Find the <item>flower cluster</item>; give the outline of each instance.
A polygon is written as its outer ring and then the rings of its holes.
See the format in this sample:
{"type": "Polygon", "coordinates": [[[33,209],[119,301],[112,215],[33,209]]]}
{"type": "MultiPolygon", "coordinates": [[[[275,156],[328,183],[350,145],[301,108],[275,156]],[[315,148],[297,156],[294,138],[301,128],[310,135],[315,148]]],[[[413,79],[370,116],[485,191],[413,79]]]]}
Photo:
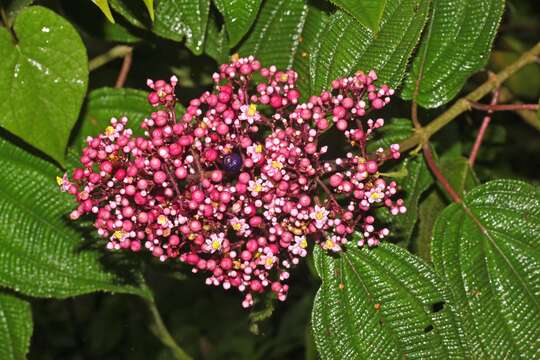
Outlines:
{"type": "Polygon", "coordinates": [[[177,119],[175,91],[177,79],[148,81],[151,92],[147,99],[157,110],[141,123],[145,136],[135,137],[127,125],[128,118],[114,119],[102,135],[89,139],[80,159],[82,167],[74,170],[71,177],[58,178],[61,189],[75,196],[79,206],[70,214],[73,220],[89,213],[93,214],[99,235],[107,240],[107,249],[128,249],[135,252],[145,249],[162,261],[176,259],[191,266],[194,272],[206,273],[206,284],[237,289],[245,294],[242,304],[245,308],[253,305],[255,295],[270,289],[280,300],[285,300],[289,287],[286,283],[291,268],[307,255],[311,242],[331,251],[341,251],[357,230],[358,246],[373,246],[390,233],[388,228],[378,228],[372,211],[377,207],[387,207],[392,214],[404,213],[406,209],[401,199],[394,199],[398,189],[396,182],[384,179],[378,170],[384,161],[399,158],[399,145],[369,153],[366,144],[373,131],[385,124],[382,118],[370,119],[368,114],[387,105],[394,91],[384,85],[377,88],[375,72],[358,74],[333,81],[332,89],[299,104],[300,93],[296,87],[297,75],[293,70],[279,71],[275,66],[263,67],[253,56],[222,65],[214,76],[215,90],[190,101],[184,114],[177,119]],[[328,159],[330,151],[321,136],[331,130],[344,138],[347,148],[338,159],[328,159]]]}

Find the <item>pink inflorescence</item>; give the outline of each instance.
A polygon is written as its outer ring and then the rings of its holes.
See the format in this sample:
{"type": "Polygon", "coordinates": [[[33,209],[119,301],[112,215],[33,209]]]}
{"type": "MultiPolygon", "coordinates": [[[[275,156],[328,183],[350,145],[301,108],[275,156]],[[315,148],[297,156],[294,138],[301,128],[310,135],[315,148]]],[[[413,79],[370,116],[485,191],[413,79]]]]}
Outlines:
{"type": "Polygon", "coordinates": [[[394,199],[398,190],[396,182],[383,179],[378,169],[384,161],[399,158],[399,145],[369,153],[365,145],[374,130],[384,125],[383,119],[367,117],[371,111],[380,109],[389,103],[393,90],[385,85],[378,87],[373,83],[377,78],[374,71],[332,81],[332,89],[299,104],[300,93],[295,86],[297,75],[293,70],[278,71],[275,66],[264,67],[251,56],[221,66],[219,73],[214,74],[215,91],[205,93],[190,102],[185,113],[178,120],[175,113],[177,79],[148,81],[151,92],[147,99],[157,109],[141,124],[146,136],[136,138],[127,127],[127,118],[113,119],[103,134],[89,139],[80,159],[82,167],[74,170],[70,180],[65,176],[59,180],[62,190],[74,195],[79,205],[71,214],[73,221],[88,213],[93,214],[99,235],[107,240],[107,249],[128,249],[135,252],[145,249],[161,260],[176,259],[191,266],[193,271],[207,274],[206,283],[227,289],[234,287],[246,294],[242,303],[245,308],[253,305],[255,295],[270,289],[281,300],[285,300],[289,287],[286,283],[291,268],[307,255],[310,241],[325,249],[340,252],[356,230],[357,246],[373,246],[390,233],[387,228],[378,228],[373,213],[374,208],[384,206],[393,214],[404,213],[406,209],[401,199],[394,199]],[[334,125],[342,133],[350,145],[348,152],[338,159],[326,160],[328,147],[320,144],[321,136],[334,125]]]}

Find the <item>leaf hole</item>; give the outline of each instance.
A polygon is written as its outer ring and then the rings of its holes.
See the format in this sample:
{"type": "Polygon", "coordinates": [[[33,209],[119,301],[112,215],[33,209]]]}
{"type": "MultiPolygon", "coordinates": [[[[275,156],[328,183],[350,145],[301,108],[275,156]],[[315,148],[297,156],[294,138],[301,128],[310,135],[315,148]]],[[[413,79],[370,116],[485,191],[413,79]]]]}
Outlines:
{"type": "Polygon", "coordinates": [[[434,329],[432,325],[431,324],[429,325],[425,328],[424,327],[424,332],[427,333],[428,333],[434,329]]]}
{"type": "Polygon", "coordinates": [[[438,302],[431,304],[431,312],[436,313],[441,311],[445,309],[444,308],[445,302],[443,301],[439,301],[441,302],[438,302]]]}

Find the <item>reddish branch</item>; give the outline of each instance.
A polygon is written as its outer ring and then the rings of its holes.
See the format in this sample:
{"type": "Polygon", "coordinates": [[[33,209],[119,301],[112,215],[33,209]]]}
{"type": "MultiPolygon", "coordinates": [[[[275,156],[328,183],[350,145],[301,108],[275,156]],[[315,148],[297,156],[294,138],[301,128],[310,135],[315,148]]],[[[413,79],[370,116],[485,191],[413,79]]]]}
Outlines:
{"type": "Polygon", "coordinates": [[[433,157],[428,143],[423,146],[423,152],[425,160],[428,166],[436,178],[440,183],[453,201],[461,204],[462,200],[458,193],[454,190],[437,165],[433,157]]]}
{"type": "Polygon", "coordinates": [[[115,86],[117,88],[122,88],[124,85],[131,66],[132,60],[132,51],[130,51],[124,56],[122,66],[117,79],[115,86]]]}
{"type": "MultiPolygon", "coordinates": [[[[487,129],[491,120],[493,111],[491,108],[487,113],[483,120],[471,152],[469,159],[469,164],[471,168],[473,168],[480,148],[487,129]]],[[[495,89],[492,100],[490,106],[492,107],[496,105],[499,97],[499,89],[495,89]]]]}
{"type": "Polygon", "coordinates": [[[492,112],[499,111],[505,111],[528,110],[538,110],[540,105],[536,104],[506,104],[500,105],[492,104],[488,105],[472,101],[469,102],[472,108],[484,111],[492,112]]]}

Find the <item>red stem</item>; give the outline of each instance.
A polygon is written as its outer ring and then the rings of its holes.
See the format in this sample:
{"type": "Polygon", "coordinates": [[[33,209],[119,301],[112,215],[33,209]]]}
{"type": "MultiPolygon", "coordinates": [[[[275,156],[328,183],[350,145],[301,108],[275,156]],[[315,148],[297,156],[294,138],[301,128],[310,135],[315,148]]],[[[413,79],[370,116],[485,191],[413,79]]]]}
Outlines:
{"type": "Polygon", "coordinates": [[[127,53],[123,60],[122,66],[117,79],[115,86],[117,88],[122,88],[124,85],[131,66],[132,60],[132,52],[130,51],[131,52],[127,53]]]}
{"type": "Polygon", "coordinates": [[[454,190],[448,181],[444,176],[436,164],[433,158],[429,144],[425,144],[423,147],[423,152],[425,160],[428,166],[432,172],[448,194],[452,200],[457,203],[461,203],[462,200],[458,193],[454,190]]]}
{"type": "Polygon", "coordinates": [[[497,104],[488,105],[476,102],[470,101],[470,104],[472,108],[480,110],[492,112],[497,111],[504,111],[527,110],[538,110],[540,105],[536,104],[511,104],[495,105],[497,104]]]}
{"type": "MultiPolygon", "coordinates": [[[[471,168],[473,168],[484,137],[487,129],[490,123],[492,116],[493,110],[489,110],[484,118],[480,128],[474,144],[469,158],[469,164],[471,168]]],[[[499,89],[496,89],[494,93],[491,101],[490,106],[496,106],[499,96],[499,89]]]]}

